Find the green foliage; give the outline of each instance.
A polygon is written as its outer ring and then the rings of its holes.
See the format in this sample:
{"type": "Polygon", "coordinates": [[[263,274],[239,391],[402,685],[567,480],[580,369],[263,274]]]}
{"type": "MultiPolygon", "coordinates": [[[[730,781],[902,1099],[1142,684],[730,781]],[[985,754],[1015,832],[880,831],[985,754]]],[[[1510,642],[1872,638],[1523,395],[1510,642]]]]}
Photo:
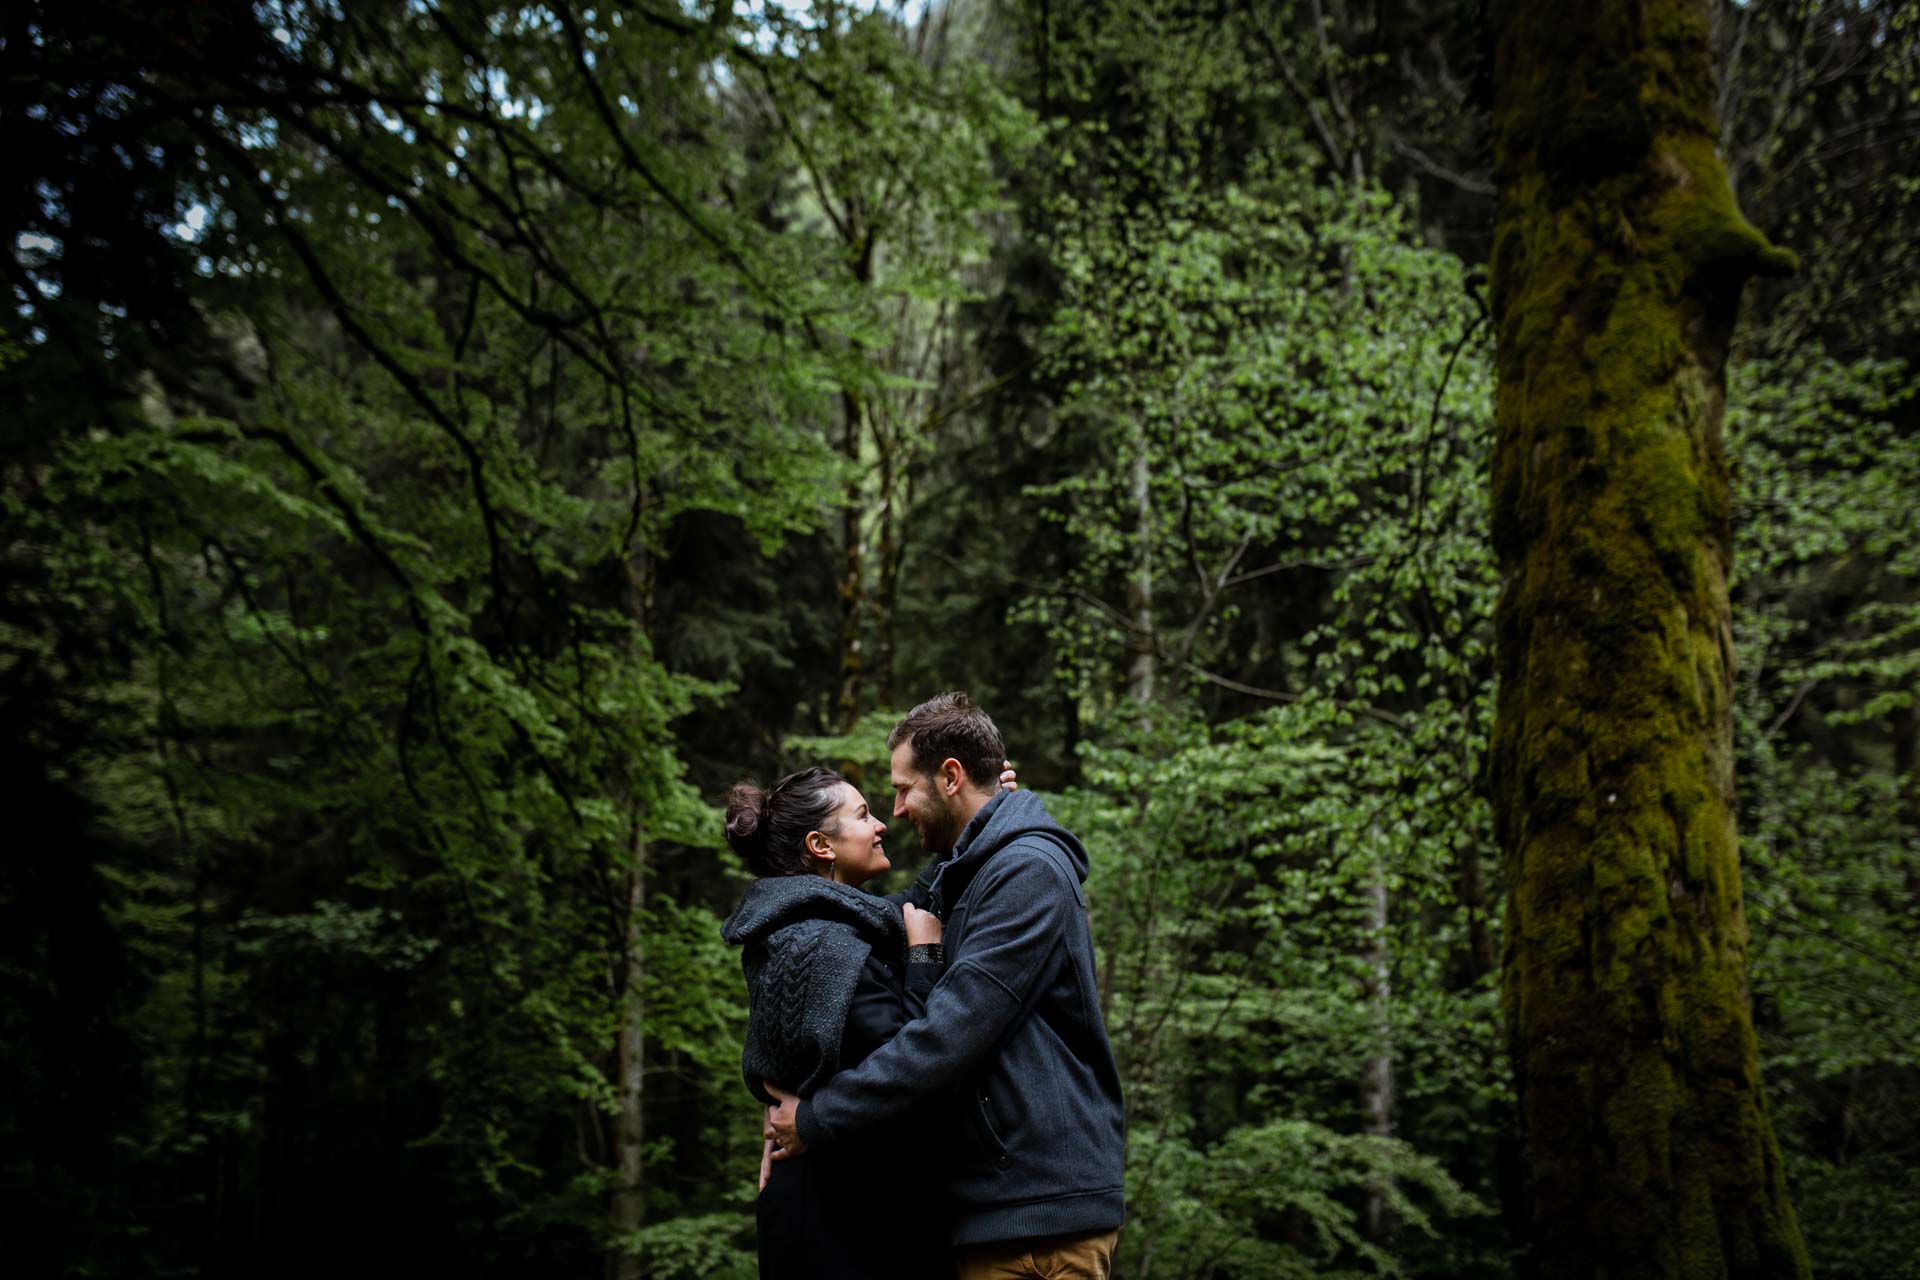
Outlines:
{"type": "MultiPolygon", "coordinates": [[[[882,805],[891,710],[840,714],[850,647],[861,709],[968,687],[997,715],[1019,767],[1092,850],[1092,920],[1131,1119],[1126,1276],[1505,1275],[1507,1243],[1489,1218],[1512,1120],[1492,983],[1501,903],[1483,786],[1495,577],[1485,521],[1492,368],[1473,266],[1488,200],[1460,47],[1478,38],[1458,5],[1195,8],[1130,0],[1089,6],[959,3],[925,8],[273,4],[197,10],[186,35],[127,5],[33,6],[3,90],[21,199],[5,206],[15,304],[1,328],[0,758],[22,839],[0,868],[0,1164],[75,1274],[195,1274],[250,1266],[334,1221],[392,1240],[396,1264],[497,1273],[749,1276],[757,1109],[737,1077],[744,993],[717,926],[743,883],[712,806],[727,782],[818,760],[855,766],[882,805]],[[643,1157],[637,1219],[612,1220],[625,1142],[643,1157]],[[638,1073],[621,1074],[620,1032],[639,1033],[638,1073]]],[[[1913,1248],[1914,923],[1915,423],[1910,348],[1909,14],[1768,1],[1737,7],[1723,39],[1735,97],[1794,81],[1730,139],[1748,213],[1808,260],[1736,361],[1726,426],[1736,469],[1741,814],[1756,1005],[1775,1112],[1822,1274],[1896,1276],[1913,1248]]]]}
{"type": "Polygon", "coordinates": [[[1421,1113],[1439,1098],[1484,1123],[1505,1101],[1494,1032],[1494,991],[1484,982],[1459,990],[1449,978],[1467,943],[1455,891],[1453,842],[1462,822],[1485,821],[1477,797],[1413,789],[1414,763],[1388,733],[1341,728],[1338,709],[1299,706],[1209,727],[1197,720],[1108,733],[1109,745],[1085,747],[1086,789],[1062,795],[1058,810],[1097,854],[1089,886],[1110,1033],[1121,1058],[1129,1117],[1131,1194],[1141,1251],[1129,1265],[1182,1275],[1383,1274],[1402,1274],[1400,1257],[1361,1231],[1355,1199],[1372,1188],[1402,1227],[1437,1235],[1430,1214],[1452,1219],[1484,1212],[1483,1202],[1460,1187],[1438,1156],[1449,1135],[1421,1113]],[[1373,1132],[1355,1133],[1357,1085],[1370,1059],[1390,1055],[1406,1096],[1402,1123],[1435,1145],[1429,1150],[1373,1132]],[[1393,902],[1384,919],[1373,904],[1393,902]]]}
{"type": "Polygon", "coordinates": [[[1141,1273],[1182,1277],[1232,1276],[1260,1280],[1324,1280],[1409,1274],[1390,1251],[1368,1241],[1357,1228],[1346,1199],[1371,1187],[1386,1188],[1399,1220],[1426,1234],[1435,1234],[1435,1225],[1403,1188],[1414,1187],[1448,1215],[1469,1215],[1486,1211],[1431,1160],[1418,1156],[1406,1144],[1365,1135],[1343,1135],[1306,1121],[1291,1120],[1237,1129],[1204,1152],[1152,1132],[1135,1136],[1130,1145],[1129,1203],[1134,1225],[1129,1228],[1148,1242],[1129,1253],[1141,1273]]]}
{"type": "Polygon", "coordinates": [[[1888,1104],[1920,1078],[1913,1031],[1920,1023],[1920,970],[1913,964],[1915,887],[1920,884],[1920,811],[1914,769],[1915,563],[1911,377],[1898,360],[1841,361],[1811,349],[1784,360],[1746,364],[1730,378],[1727,428],[1740,482],[1736,641],[1742,660],[1737,735],[1753,992],[1765,1065],[1811,1255],[1824,1275],[1865,1276],[1912,1274],[1913,1173],[1903,1155],[1919,1135],[1908,1108],[1888,1104]]]}
{"type": "Polygon", "coordinates": [[[614,1247],[640,1260],[648,1276],[664,1280],[751,1280],[759,1274],[757,1258],[738,1242],[752,1231],[752,1216],[735,1213],[716,1213],[667,1219],[615,1240],[614,1247]]]}

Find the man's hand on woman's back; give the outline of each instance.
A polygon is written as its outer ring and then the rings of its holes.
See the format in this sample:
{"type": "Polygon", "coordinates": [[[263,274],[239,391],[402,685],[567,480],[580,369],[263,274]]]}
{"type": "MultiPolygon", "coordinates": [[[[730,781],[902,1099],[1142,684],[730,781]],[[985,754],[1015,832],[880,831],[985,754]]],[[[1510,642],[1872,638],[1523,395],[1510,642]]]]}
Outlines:
{"type": "Polygon", "coordinates": [[[770,1141],[769,1160],[777,1161],[803,1154],[804,1146],[798,1136],[796,1118],[799,1099],[770,1080],[764,1082],[768,1092],[779,1100],[778,1106],[767,1107],[762,1135],[770,1141]]]}

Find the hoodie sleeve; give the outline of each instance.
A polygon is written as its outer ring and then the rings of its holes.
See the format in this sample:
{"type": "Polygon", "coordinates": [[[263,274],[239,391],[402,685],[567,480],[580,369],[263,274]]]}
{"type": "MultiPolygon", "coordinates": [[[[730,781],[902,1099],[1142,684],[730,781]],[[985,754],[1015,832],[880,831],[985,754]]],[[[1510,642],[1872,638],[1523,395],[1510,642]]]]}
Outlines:
{"type": "Polygon", "coordinates": [[[840,1063],[857,1065],[879,1047],[892,1039],[908,1022],[925,1014],[926,997],[945,965],[929,963],[910,964],[905,982],[897,982],[884,962],[870,952],[852,994],[841,1046],[840,1063]]]}
{"type": "Polygon", "coordinates": [[[1015,843],[995,856],[982,870],[962,953],[950,958],[949,968],[927,999],[924,1015],[910,1022],[855,1069],[837,1074],[798,1108],[796,1123],[801,1141],[808,1147],[824,1146],[904,1112],[918,1099],[937,1093],[961,1079],[994,1048],[1021,1011],[1036,984],[1045,980],[1053,953],[1080,913],[1076,892],[1050,858],[1015,843]]]}

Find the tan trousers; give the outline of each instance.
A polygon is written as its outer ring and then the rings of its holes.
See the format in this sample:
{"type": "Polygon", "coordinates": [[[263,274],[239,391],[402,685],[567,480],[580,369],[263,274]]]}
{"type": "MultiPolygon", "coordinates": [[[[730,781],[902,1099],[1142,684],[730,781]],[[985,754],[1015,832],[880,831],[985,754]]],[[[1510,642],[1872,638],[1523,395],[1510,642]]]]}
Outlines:
{"type": "Polygon", "coordinates": [[[958,1280],[1108,1280],[1119,1231],[1111,1231],[1036,1238],[963,1247],[957,1252],[958,1280]]]}

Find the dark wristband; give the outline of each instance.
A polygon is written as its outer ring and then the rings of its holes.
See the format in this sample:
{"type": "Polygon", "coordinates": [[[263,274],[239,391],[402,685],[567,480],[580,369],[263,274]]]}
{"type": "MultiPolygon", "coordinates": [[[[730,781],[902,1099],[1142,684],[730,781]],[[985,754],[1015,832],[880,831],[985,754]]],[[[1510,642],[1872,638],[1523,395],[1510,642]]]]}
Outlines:
{"type": "Polygon", "coordinates": [[[906,958],[909,964],[920,963],[944,964],[946,960],[944,945],[940,943],[928,943],[908,946],[906,958]]]}

